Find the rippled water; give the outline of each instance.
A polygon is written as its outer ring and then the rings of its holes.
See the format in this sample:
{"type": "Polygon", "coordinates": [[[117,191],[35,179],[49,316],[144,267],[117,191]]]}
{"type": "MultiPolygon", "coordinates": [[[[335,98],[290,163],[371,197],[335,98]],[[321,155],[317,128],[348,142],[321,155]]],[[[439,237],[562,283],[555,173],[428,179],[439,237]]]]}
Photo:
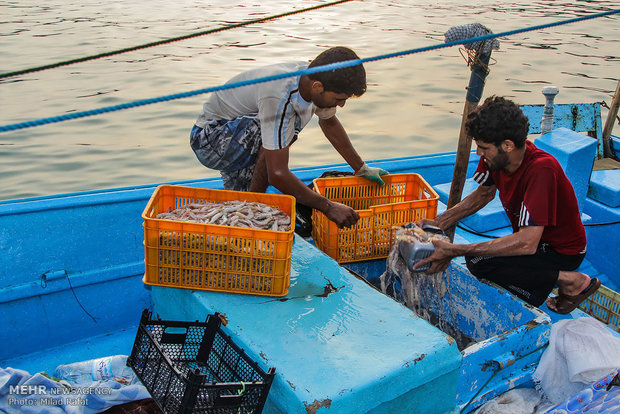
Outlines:
{"type": "MultiPolygon", "coordinates": [[[[326,47],[344,45],[352,48],[363,58],[442,43],[444,32],[454,25],[480,22],[497,33],[620,8],[619,1],[525,1],[512,3],[487,0],[457,1],[415,0],[357,0],[331,7],[161,46],[0,81],[0,125],[8,124],[220,85],[235,73],[261,65],[290,60],[310,60],[326,47]]],[[[7,199],[216,176],[216,172],[199,165],[188,145],[188,134],[207,94],[190,98],[8,133],[0,133],[0,161],[1,199],[7,199]]],[[[319,1],[265,0],[250,2],[239,0],[192,1],[114,0],[104,2],[89,0],[50,0],[44,3],[28,0],[0,2],[0,73],[109,51],[324,3],[319,1]]],[[[375,159],[455,150],[469,71],[457,47],[367,63],[369,89],[363,97],[350,100],[338,115],[363,159],[375,159]]],[[[501,40],[501,49],[493,53],[494,60],[484,94],[506,95],[521,103],[543,103],[542,86],[553,84],[561,88],[556,103],[610,101],[620,74],[620,15],[512,36],[501,40]]],[[[342,162],[313,122],[306,127],[291,151],[291,167],[342,162]]]]}

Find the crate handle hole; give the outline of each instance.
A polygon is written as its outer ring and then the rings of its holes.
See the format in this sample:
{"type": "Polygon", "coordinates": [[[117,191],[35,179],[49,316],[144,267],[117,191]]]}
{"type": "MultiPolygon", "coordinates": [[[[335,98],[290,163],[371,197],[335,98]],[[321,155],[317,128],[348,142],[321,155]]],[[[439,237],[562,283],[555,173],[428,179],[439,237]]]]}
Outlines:
{"type": "Polygon", "coordinates": [[[185,340],[187,336],[188,329],[185,327],[166,327],[164,330],[161,338],[161,342],[167,344],[180,344],[180,345],[184,344],[185,340]]]}
{"type": "Polygon", "coordinates": [[[187,328],[185,327],[166,327],[164,331],[167,334],[186,334],[187,332],[187,328]]]}

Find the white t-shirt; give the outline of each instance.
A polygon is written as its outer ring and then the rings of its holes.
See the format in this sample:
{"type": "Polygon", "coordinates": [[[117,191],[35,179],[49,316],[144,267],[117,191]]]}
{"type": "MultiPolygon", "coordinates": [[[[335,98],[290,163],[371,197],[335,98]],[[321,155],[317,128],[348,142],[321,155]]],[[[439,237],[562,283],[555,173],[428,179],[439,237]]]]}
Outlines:
{"type": "MultiPolygon", "coordinates": [[[[265,149],[272,150],[286,148],[296,139],[297,135],[310,120],[314,113],[321,119],[327,119],[333,117],[336,113],[336,108],[318,108],[313,103],[305,101],[298,92],[299,76],[292,76],[281,79],[215,92],[203,106],[203,111],[199,116],[196,122],[197,126],[203,128],[212,120],[219,119],[231,120],[243,115],[258,114],[261,126],[262,144],[265,149]]],[[[226,83],[232,83],[306,69],[308,62],[295,62],[271,65],[241,73],[231,79],[226,83]]]]}

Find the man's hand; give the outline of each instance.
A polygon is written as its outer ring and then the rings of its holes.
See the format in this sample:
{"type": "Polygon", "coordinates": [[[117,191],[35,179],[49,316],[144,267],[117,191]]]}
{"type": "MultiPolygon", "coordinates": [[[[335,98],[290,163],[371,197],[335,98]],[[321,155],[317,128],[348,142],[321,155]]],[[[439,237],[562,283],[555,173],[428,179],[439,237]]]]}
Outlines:
{"type": "Polygon", "coordinates": [[[443,230],[437,221],[433,220],[435,219],[422,218],[417,222],[416,223],[418,227],[423,228],[423,226],[428,225],[434,226],[439,228],[443,230]]]}
{"type": "Polygon", "coordinates": [[[380,168],[372,167],[369,166],[364,162],[362,166],[355,174],[355,176],[359,176],[376,182],[383,186],[386,183],[382,180],[380,176],[388,173],[387,171],[380,168]]]}
{"type": "Polygon", "coordinates": [[[435,248],[435,250],[432,255],[427,258],[421,260],[413,266],[412,271],[429,263],[430,263],[430,268],[424,273],[431,274],[441,272],[447,269],[452,259],[455,255],[451,253],[452,243],[439,239],[433,239],[432,242],[435,248]]]}
{"type": "Polygon", "coordinates": [[[336,223],[339,228],[348,227],[355,225],[359,219],[358,213],[352,208],[345,205],[341,203],[330,201],[327,210],[324,212],[328,219],[336,223]]]}

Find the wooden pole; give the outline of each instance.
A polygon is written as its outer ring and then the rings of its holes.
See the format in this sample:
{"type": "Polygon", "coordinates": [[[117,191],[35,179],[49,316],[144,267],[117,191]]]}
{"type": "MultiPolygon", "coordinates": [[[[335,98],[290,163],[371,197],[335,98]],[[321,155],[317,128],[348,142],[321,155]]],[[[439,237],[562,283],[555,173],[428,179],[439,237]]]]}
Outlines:
{"type": "Polygon", "coordinates": [[[614,158],[611,149],[610,140],[611,134],[620,105],[620,80],[619,80],[606,120],[602,135],[603,143],[604,157],[609,158],[614,158]]]}
{"type": "MultiPolygon", "coordinates": [[[[477,106],[481,98],[486,78],[488,74],[488,65],[492,51],[487,52],[482,52],[477,54],[477,58],[472,67],[472,71],[469,85],[467,89],[466,101],[464,107],[459,135],[455,164],[447,208],[450,208],[459,203],[461,199],[468,168],[471,149],[471,137],[466,133],[465,124],[468,116],[477,106]]],[[[448,237],[453,240],[455,229],[455,225],[445,231],[448,237]]]]}

